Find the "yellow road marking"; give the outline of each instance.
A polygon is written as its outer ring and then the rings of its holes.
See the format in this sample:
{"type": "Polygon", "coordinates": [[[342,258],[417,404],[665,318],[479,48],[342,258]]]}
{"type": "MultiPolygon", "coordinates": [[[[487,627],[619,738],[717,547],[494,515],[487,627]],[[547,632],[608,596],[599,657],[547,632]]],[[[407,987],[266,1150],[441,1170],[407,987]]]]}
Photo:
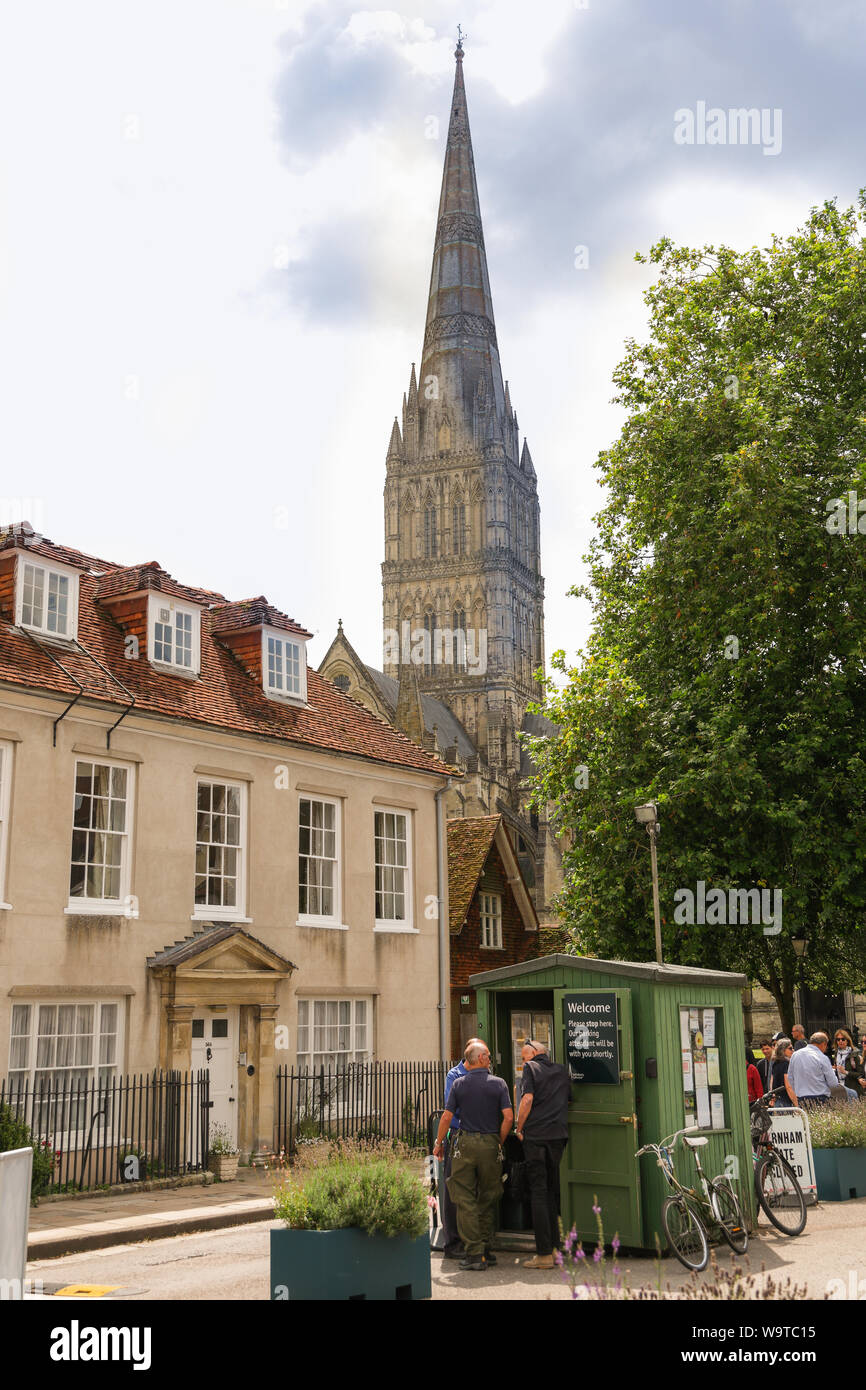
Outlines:
{"type": "Polygon", "coordinates": [[[86,1297],[98,1298],[116,1290],[120,1286],[114,1286],[79,1284],[72,1284],[56,1290],[55,1296],[86,1297]]]}

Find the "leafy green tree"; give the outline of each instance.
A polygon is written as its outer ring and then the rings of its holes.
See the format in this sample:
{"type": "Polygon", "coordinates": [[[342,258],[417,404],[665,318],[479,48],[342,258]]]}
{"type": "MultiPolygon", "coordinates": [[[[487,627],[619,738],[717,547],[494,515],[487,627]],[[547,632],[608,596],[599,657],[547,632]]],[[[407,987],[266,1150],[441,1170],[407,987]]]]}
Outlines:
{"type": "Polygon", "coordinates": [[[635,959],[654,958],[649,847],[633,806],[653,798],[660,807],[659,871],[665,960],[742,971],[774,994],[786,1030],[792,1025],[797,968],[791,938],[805,930],[810,941],[803,982],[813,987],[857,987],[866,978],[866,662],[866,246],[858,228],[866,218],[866,196],[856,209],[814,208],[802,230],[763,249],[678,248],[665,238],[649,253],[659,278],[645,296],[651,314],[647,342],[630,341],[614,377],[627,418],[619,439],[597,461],[608,495],[588,557],[590,585],[571,590],[593,604],[592,636],[573,670],[558,651],[552,665],[568,677],[561,690],[548,680],[540,710],[562,728],[558,740],[530,740],[537,770],[536,802],[555,801],[567,848],[561,910],[574,949],[635,959]],[[675,894],[702,881],[710,888],[782,890],[782,926],[689,924],[675,894]]]}

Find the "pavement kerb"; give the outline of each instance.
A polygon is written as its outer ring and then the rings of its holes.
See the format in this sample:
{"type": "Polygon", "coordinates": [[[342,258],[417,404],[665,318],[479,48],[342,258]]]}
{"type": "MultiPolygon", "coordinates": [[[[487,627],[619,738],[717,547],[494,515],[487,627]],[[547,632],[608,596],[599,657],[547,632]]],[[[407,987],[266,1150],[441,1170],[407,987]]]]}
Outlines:
{"type": "Polygon", "coordinates": [[[154,1214],[122,1217],[110,1220],[32,1232],[28,1239],[28,1260],[52,1258],[71,1253],[139,1242],[207,1230],[273,1220],[273,1198],[261,1198],[236,1201],[215,1207],[174,1210],[161,1215],[154,1214]]]}

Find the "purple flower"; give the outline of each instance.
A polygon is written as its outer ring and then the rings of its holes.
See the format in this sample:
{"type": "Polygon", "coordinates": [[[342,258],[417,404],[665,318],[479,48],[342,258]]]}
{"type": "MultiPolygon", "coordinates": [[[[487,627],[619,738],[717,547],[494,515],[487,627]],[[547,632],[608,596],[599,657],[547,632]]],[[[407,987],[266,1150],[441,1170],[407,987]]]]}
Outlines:
{"type": "Polygon", "coordinates": [[[585,1259],[585,1253],[582,1248],[579,1244],[575,1252],[575,1259],[585,1259]]]}
{"type": "Polygon", "coordinates": [[[601,1212],[601,1207],[598,1205],[593,1205],[592,1210],[594,1214],[599,1215],[601,1212]]]}
{"type": "Polygon", "coordinates": [[[613,1253],[616,1254],[620,1248],[621,1242],[616,1234],[613,1239],[611,1244],[613,1253]]]}
{"type": "Polygon", "coordinates": [[[603,1258],[603,1251],[602,1247],[596,1247],[593,1256],[593,1261],[598,1264],[603,1258]]]}

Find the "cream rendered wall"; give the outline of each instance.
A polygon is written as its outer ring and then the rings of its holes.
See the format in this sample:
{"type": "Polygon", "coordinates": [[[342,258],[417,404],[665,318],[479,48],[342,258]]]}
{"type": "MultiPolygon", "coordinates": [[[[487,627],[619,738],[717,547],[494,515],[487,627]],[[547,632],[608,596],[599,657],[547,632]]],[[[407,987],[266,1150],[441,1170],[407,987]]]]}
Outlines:
{"type": "Polygon", "coordinates": [[[50,728],[66,702],[7,690],[0,692],[0,738],[16,736],[5,897],[13,910],[0,910],[0,1077],[7,1071],[12,987],[128,995],[125,1047],[119,1070],[145,1070],[157,1064],[161,996],[145,958],[193,932],[196,767],[214,768],[248,782],[246,931],[292,961],[298,969],[279,986],[277,1024],[289,1027],[289,1049],[274,1061],[295,1063],[297,995],[332,997],[363,994],[374,997],[374,1055],[385,1060],[438,1057],[438,924],[435,910],[424,911],[437,895],[435,791],[444,781],[428,774],[377,765],[360,758],[300,748],[270,740],[189,728],[176,721],[131,715],[113,735],[109,757],[136,759],[131,891],[138,899],[139,918],[83,919],[67,914],[75,760],[105,749],[105,731],[117,715],[78,704],[58,727],[55,749],[50,728]],[[298,787],[342,798],[343,931],[297,926],[298,787]],[[412,810],[413,912],[418,935],[374,933],[373,803],[412,810]],[[280,766],[288,768],[288,789],[278,788],[280,766]]]}

